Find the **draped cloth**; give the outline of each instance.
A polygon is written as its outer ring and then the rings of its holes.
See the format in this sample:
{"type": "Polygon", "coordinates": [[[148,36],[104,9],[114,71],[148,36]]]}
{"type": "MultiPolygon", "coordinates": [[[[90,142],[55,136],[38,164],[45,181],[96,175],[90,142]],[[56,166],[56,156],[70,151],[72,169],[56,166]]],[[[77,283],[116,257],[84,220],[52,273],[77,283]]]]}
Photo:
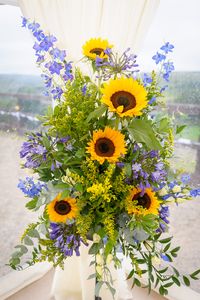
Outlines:
{"type": "MultiPolygon", "coordinates": [[[[78,61],[82,56],[81,52],[82,46],[89,38],[99,37],[108,39],[110,43],[114,45],[118,52],[122,52],[129,47],[137,54],[141,46],[158,7],[160,0],[17,0],[24,16],[39,23],[44,32],[55,35],[58,40],[57,47],[67,50],[68,60],[78,61]]],[[[87,254],[88,248],[82,247],[80,257],[73,257],[66,260],[64,272],[58,268],[56,272],[52,289],[52,293],[57,300],[94,300],[94,280],[87,280],[88,276],[94,271],[93,267],[89,267],[91,257],[87,254]]],[[[116,272],[113,267],[112,273],[115,280],[115,286],[117,289],[117,295],[116,299],[133,299],[130,295],[125,295],[123,290],[127,288],[121,283],[126,282],[122,280],[123,275],[116,272]],[[120,276],[120,280],[116,279],[120,276]]],[[[111,299],[111,295],[104,288],[101,295],[103,300],[111,299]]]]}
{"type": "Polygon", "coordinates": [[[111,44],[114,44],[116,49],[120,52],[129,47],[137,54],[155,14],[160,0],[17,0],[24,16],[36,21],[39,23],[44,31],[55,35],[58,40],[58,46],[62,49],[66,49],[68,54],[73,61],[81,58],[81,49],[85,41],[93,37],[99,37],[108,39],[111,44]]]}

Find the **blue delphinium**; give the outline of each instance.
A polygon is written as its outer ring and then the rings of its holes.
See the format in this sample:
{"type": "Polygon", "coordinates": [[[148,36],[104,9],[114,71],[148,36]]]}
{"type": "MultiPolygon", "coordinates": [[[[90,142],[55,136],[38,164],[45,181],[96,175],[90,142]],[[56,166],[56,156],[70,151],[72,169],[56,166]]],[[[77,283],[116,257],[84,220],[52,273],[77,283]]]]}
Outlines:
{"type": "Polygon", "coordinates": [[[61,50],[54,46],[57,40],[53,35],[46,35],[41,29],[39,24],[34,22],[32,23],[24,17],[22,19],[22,27],[28,28],[32,33],[36,41],[35,42],[33,48],[35,51],[36,57],[36,61],[37,65],[41,68],[43,73],[42,76],[45,82],[45,85],[47,89],[44,94],[47,96],[52,95],[54,100],[60,100],[64,92],[67,80],[73,80],[72,67],[72,63],[66,61],[66,54],[65,50],[61,50]],[[57,80],[56,76],[58,76],[60,80],[57,80]]]}
{"type": "Polygon", "coordinates": [[[151,58],[156,62],[154,63],[158,64],[167,58],[166,57],[165,55],[158,52],[151,58]]]}
{"type": "Polygon", "coordinates": [[[65,256],[72,256],[74,251],[76,255],[76,256],[80,256],[80,248],[79,250],[81,243],[82,243],[86,245],[81,238],[79,234],[74,234],[73,232],[73,228],[74,224],[71,224],[67,225],[67,224],[50,223],[50,239],[55,241],[54,242],[55,247],[59,248],[61,252],[63,252],[65,256]]]}
{"type": "Polygon", "coordinates": [[[165,54],[168,54],[170,51],[171,53],[174,48],[174,46],[168,42],[166,42],[160,49],[164,51],[165,54]]]}
{"type": "Polygon", "coordinates": [[[25,180],[19,179],[19,182],[17,187],[27,196],[31,198],[36,197],[34,196],[39,196],[39,195],[44,187],[46,190],[47,188],[46,184],[39,182],[41,181],[35,182],[34,181],[32,177],[26,177],[26,179],[25,180]]]}
{"type": "MultiPolygon", "coordinates": [[[[169,78],[172,72],[175,68],[174,67],[173,62],[166,61],[167,59],[167,55],[174,50],[174,46],[168,42],[161,47],[160,48],[161,51],[157,52],[152,58],[155,62],[157,65],[161,63],[161,71],[160,73],[162,77],[165,81],[169,81],[169,78]]],[[[163,88],[162,88],[160,92],[162,93],[166,88],[166,86],[163,88]]]]}

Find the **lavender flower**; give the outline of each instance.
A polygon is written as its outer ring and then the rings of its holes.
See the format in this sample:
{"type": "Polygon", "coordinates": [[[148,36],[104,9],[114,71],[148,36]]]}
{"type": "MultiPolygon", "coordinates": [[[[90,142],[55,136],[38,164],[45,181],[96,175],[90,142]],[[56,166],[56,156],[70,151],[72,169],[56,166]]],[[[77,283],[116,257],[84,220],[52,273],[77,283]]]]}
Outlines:
{"type": "Polygon", "coordinates": [[[42,144],[42,137],[40,133],[36,133],[33,137],[33,135],[28,136],[28,141],[23,143],[20,152],[20,158],[26,158],[26,163],[25,161],[24,167],[29,168],[37,168],[42,162],[46,160],[46,155],[47,151],[45,147],[42,144]]]}
{"type": "Polygon", "coordinates": [[[72,256],[74,251],[76,255],[76,256],[80,256],[80,251],[79,249],[82,242],[86,245],[81,238],[79,234],[74,234],[73,231],[73,224],[71,225],[64,224],[50,223],[50,239],[55,241],[54,245],[62,252],[63,252],[65,256],[72,256]]]}
{"type": "Polygon", "coordinates": [[[159,212],[160,220],[161,218],[162,222],[160,222],[159,227],[157,230],[157,232],[166,232],[167,230],[167,224],[169,224],[169,219],[168,221],[169,213],[169,207],[164,205],[161,205],[159,212]]]}

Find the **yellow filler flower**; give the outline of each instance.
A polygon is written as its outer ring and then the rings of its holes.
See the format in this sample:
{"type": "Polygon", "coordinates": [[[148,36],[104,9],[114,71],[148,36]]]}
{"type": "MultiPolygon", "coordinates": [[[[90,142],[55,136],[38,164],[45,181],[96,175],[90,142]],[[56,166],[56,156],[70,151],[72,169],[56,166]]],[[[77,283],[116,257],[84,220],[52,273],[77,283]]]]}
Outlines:
{"type": "Polygon", "coordinates": [[[60,222],[64,223],[68,220],[66,219],[72,219],[76,217],[77,212],[78,208],[77,210],[76,200],[73,198],[68,197],[68,198],[61,199],[61,193],[59,193],[54,200],[47,205],[47,212],[49,216],[50,221],[53,222],[60,222]]]}
{"type": "Polygon", "coordinates": [[[137,214],[144,215],[151,214],[158,215],[159,213],[158,208],[159,210],[160,205],[160,201],[158,199],[155,195],[151,188],[146,188],[144,193],[145,194],[141,196],[141,189],[133,188],[128,197],[126,200],[128,214],[137,214]]]}
{"type": "Polygon", "coordinates": [[[93,160],[97,160],[101,164],[103,164],[105,160],[106,160],[111,163],[117,162],[120,156],[125,154],[127,150],[126,151],[125,144],[124,135],[118,131],[112,129],[112,128],[107,127],[103,130],[105,131],[99,130],[93,133],[93,139],[88,143],[87,152],[90,153],[92,161],[93,160]]]}
{"type": "Polygon", "coordinates": [[[98,55],[101,58],[106,59],[108,56],[103,52],[108,48],[112,48],[113,46],[114,45],[110,45],[108,41],[100,38],[92,38],[85,43],[82,48],[83,52],[83,55],[88,57],[89,58],[93,60],[95,60],[98,55]]]}
{"type": "Polygon", "coordinates": [[[116,112],[120,117],[129,116],[138,116],[142,114],[142,110],[147,106],[147,93],[144,87],[137,82],[137,81],[132,78],[120,78],[116,79],[111,79],[107,84],[106,82],[101,90],[103,95],[101,101],[106,104],[111,112],[116,112]]]}

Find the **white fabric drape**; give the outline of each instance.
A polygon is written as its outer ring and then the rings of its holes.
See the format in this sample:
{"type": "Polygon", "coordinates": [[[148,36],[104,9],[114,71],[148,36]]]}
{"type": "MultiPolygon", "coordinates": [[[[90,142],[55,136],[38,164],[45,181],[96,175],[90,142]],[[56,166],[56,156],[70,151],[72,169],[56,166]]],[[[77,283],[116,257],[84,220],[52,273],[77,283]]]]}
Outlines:
{"type": "Polygon", "coordinates": [[[63,49],[66,49],[69,56],[73,61],[81,58],[81,49],[85,41],[93,37],[100,37],[108,39],[111,44],[114,44],[119,52],[123,51],[129,47],[137,54],[151,22],[154,16],[160,0],[17,0],[24,16],[39,22],[41,26],[45,31],[55,35],[58,39],[58,46],[63,49]]]}
{"type": "MultiPolygon", "coordinates": [[[[24,16],[39,23],[41,27],[46,33],[50,33],[56,36],[58,40],[57,46],[61,49],[67,50],[68,60],[78,61],[82,56],[82,46],[89,38],[99,37],[108,39],[110,43],[114,45],[117,50],[121,52],[130,47],[135,54],[137,54],[142,43],[159,4],[160,0],[17,0],[24,16]]],[[[93,269],[89,266],[90,258],[87,253],[87,249],[82,250],[81,257],[70,258],[66,260],[64,271],[57,269],[55,277],[52,292],[57,300],[94,300],[94,281],[86,279],[93,269]]],[[[111,296],[105,289],[102,293],[102,300],[111,299],[111,296]]],[[[130,295],[121,295],[119,291],[116,299],[133,299],[130,295]]],[[[113,269],[114,277],[117,277],[117,273],[113,269]]],[[[120,286],[119,282],[116,281],[116,287],[120,286]]]]}

